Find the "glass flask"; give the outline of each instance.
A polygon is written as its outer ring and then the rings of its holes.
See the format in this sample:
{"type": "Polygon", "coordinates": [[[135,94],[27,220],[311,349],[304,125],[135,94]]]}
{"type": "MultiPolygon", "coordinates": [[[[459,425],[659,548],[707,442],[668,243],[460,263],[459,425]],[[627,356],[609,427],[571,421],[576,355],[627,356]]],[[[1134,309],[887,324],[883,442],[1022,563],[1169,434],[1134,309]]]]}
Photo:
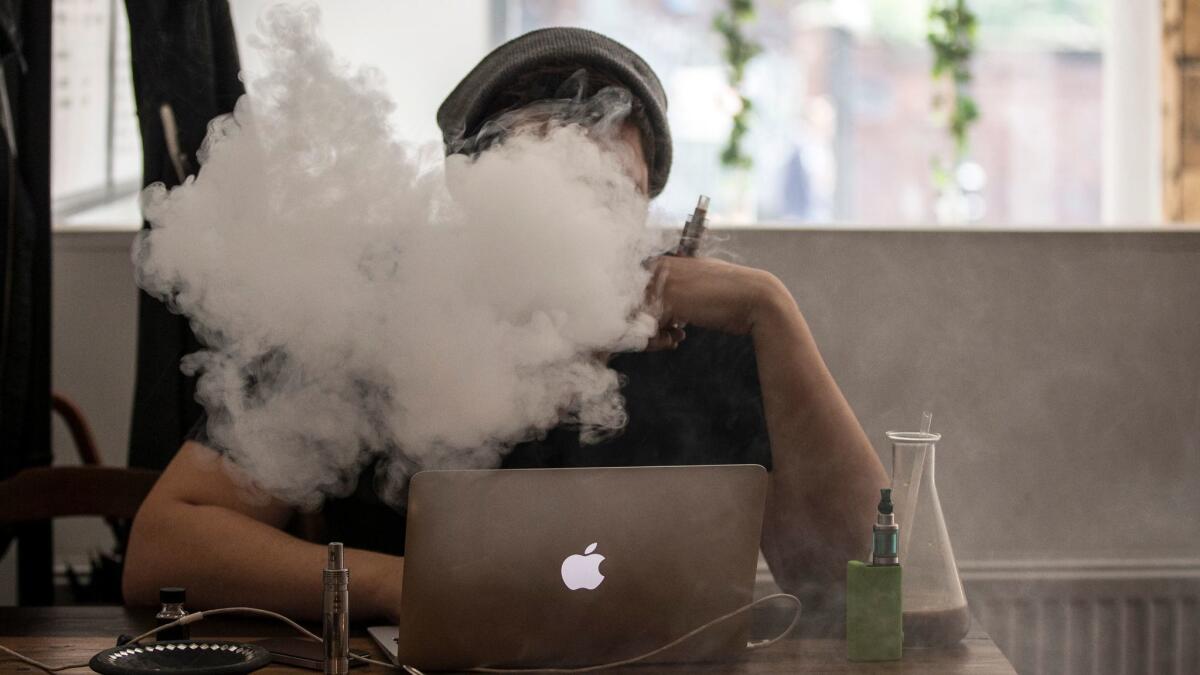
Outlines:
{"type": "Polygon", "coordinates": [[[939,434],[916,432],[887,432],[893,451],[892,479],[893,497],[899,530],[899,559],[903,571],[902,591],[904,646],[951,645],[961,640],[969,630],[971,617],[956,566],[935,483],[935,444],[941,438],[939,434]]]}

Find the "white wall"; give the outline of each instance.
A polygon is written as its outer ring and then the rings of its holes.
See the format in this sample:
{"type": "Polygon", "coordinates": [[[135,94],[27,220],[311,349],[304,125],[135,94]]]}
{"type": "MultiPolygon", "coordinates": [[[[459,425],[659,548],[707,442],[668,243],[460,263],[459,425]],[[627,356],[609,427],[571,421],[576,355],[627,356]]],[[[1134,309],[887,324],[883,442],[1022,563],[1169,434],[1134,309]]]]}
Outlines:
{"type": "MultiPolygon", "coordinates": [[[[80,406],[91,423],[104,463],[113,465],[125,465],[133,389],[136,342],[136,288],[133,282],[129,251],[133,233],[60,233],[53,236],[52,313],[52,384],[55,390],[68,396],[80,406]]],[[[86,565],[90,553],[111,548],[112,538],[101,521],[94,518],[67,518],[55,522],[54,535],[57,562],[86,565]]],[[[78,464],[78,457],[65,427],[57,418],[53,425],[52,444],[56,464],[78,464]]],[[[15,556],[10,552],[0,564],[0,604],[15,603],[15,556]]]]}

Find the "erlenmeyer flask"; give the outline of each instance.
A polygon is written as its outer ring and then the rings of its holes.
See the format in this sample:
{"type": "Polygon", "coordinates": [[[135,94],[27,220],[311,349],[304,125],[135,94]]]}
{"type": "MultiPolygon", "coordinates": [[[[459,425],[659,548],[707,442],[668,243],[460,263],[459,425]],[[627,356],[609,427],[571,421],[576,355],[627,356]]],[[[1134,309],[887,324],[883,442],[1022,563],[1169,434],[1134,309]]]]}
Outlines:
{"type": "Polygon", "coordinates": [[[946,528],[935,483],[935,443],[941,438],[939,434],[915,432],[888,432],[887,436],[892,442],[893,457],[892,476],[893,497],[899,530],[899,557],[903,571],[902,594],[904,641],[906,646],[948,645],[959,642],[969,630],[971,619],[946,528]]]}

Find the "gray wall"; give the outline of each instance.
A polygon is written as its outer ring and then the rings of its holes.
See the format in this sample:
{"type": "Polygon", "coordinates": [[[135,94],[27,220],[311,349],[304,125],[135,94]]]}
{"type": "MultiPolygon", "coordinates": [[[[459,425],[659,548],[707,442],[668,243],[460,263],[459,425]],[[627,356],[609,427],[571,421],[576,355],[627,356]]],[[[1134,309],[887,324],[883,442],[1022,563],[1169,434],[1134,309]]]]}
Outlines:
{"type": "MultiPolygon", "coordinates": [[[[52,313],[52,380],[54,388],[78,403],[90,421],[104,462],[118,466],[125,463],[133,387],[136,323],[136,288],[132,280],[129,250],[133,233],[55,233],[53,238],[52,313]]],[[[91,551],[111,549],[113,539],[100,519],[72,518],[57,521],[53,529],[58,560],[85,565],[91,551]]],[[[78,459],[64,424],[55,418],[52,440],[56,464],[78,464],[78,459]]],[[[15,604],[15,559],[11,552],[0,563],[0,604],[15,604]]]]}
{"type": "MultiPolygon", "coordinates": [[[[752,230],[731,232],[723,246],[745,262],[772,270],[792,288],[832,370],[887,465],[891,455],[883,431],[916,427],[922,409],[931,409],[944,440],[938,447],[937,484],[960,562],[1029,561],[1199,559],[1200,541],[1192,535],[1200,502],[1200,350],[1200,233],[1105,233],[833,231],[752,230]]],[[[59,233],[54,239],[54,384],[85,407],[108,463],[123,462],[132,390],[136,304],[128,257],[131,234],[59,233]]],[[[57,547],[64,558],[81,561],[92,548],[107,546],[108,536],[97,523],[67,521],[56,528],[57,547]]],[[[0,603],[12,601],[11,562],[0,563],[0,603]]],[[[55,455],[62,464],[75,460],[61,428],[56,428],[55,455]]]]}
{"type": "Polygon", "coordinates": [[[877,232],[801,232],[753,231],[734,235],[726,246],[783,278],[796,297],[833,372],[885,462],[891,464],[885,430],[917,428],[922,408],[934,411],[934,429],[945,435],[937,450],[937,484],[960,561],[1200,558],[1194,515],[1200,511],[1200,251],[1200,233],[877,232]]]}

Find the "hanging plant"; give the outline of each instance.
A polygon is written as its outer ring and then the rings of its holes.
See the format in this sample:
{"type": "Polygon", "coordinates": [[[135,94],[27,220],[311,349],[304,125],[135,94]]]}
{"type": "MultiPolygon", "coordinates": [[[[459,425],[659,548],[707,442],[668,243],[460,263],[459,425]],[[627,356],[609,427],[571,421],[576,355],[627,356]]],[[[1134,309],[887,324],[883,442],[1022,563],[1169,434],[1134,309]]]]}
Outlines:
{"type": "Polygon", "coordinates": [[[729,83],[740,99],[740,108],[733,117],[729,139],[720,156],[722,165],[728,168],[749,169],[753,163],[752,158],[743,151],[742,142],[749,129],[749,120],[752,110],[752,102],[743,94],[742,85],[747,64],[762,51],[762,46],[748,38],[742,30],[754,17],[754,0],[728,0],[727,9],[716,14],[713,21],[713,28],[724,40],[723,54],[727,65],[729,83]]]}
{"type": "Polygon", "coordinates": [[[945,188],[950,184],[952,172],[966,157],[969,147],[969,129],[979,118],[978,106],[968,90],[972,79],[971,59],[976,49],[977,16],[969,9],[967,0],[933,0],[929,12],[929,26],[926,38],[933,52],[932,77],[936,85],[941,84],[943,88],[933,98],[933,111],[943,118],[953,144],[953,153],[949,166],[935,159],[935,182],[939,188],[945,188]]]}

